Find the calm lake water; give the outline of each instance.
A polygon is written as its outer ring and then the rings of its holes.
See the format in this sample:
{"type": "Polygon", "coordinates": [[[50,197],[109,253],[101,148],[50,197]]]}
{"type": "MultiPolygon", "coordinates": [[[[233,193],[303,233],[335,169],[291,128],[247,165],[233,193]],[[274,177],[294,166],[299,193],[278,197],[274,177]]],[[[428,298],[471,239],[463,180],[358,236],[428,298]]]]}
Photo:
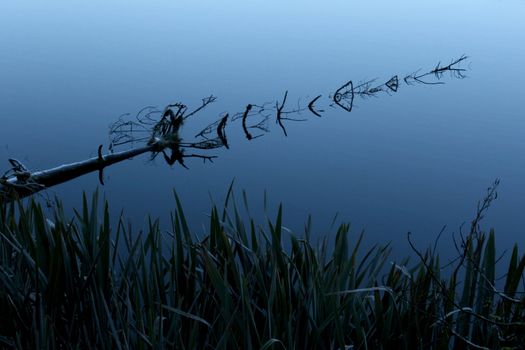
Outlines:
{"type": "MultiPolygon", "coordinates": [[[[178,101],[197,107],[201,98],[213,93],[219,100],[188,123],[186,138],[218,118],[221,112],[242,112],[246,104],[281,100],[286,89],[290,103],[324,94],[318,106],[325,109],[322,119],[306,113],[307,122],[287,123],[288,138],[272,120],[269,133],[248,143],[238,122],[227,129],[231,148],[209,153],[220,157],[212,164],[189,158],[189,171],[177,165],[171,169],[161,159],[150,163],[145,155],[106,169],[106,185],[102,189],[116,216],[121,209],[140,226],[148,212],[166,221],[174,207],[172,189],[177,189],[193,227],[201,231],[210,207],[210,195],[220,203],[234,178],[236,190],[246,189],[254,217],[262,217],[263,192],[268,192],[269,214],[273,217],[279,202],[283,202],[286,226],[299,233],[311,212],[317,232],[326,233],[333,216],[352,223],[354,233],[365,228],[369,242],[393,242],[396,252],[407,253],[406,233],[410,230],[420,247],[431,243],[444,225],[448,225],[441,245],[451,248],[450,237],[473,217],[476,205],[494,179],[500,178],[499,195],[483,224],[496,229],[500,251],[517,242],[525,248],[525,116],[523,110],[525,75],[525,2],[500,0],[452,1],[301,1],[209,1],[103,2],[75,3],[63,1],[2,2],[0,13],[0,169],[7,169],[10,156],[22,160],[30,169],[42,169],[94,156],[99,144],[108,145],[108,126],[124,113],[135,113],[148,104],[160,107],[178,101]],[[400,85],[397,92],[356,100],[352,113],[328,106],[328,95],[351,78],[355,82],[376,78],[384,83],[394,75],[404,76],[418,69],[431,70],[439,62],[446,64],[466,53],[467,78],[459,80],[445,74],[444,85],[400,85]]],[[[49,196],[58,195],[68,207],[79,207],[81,190],[92,191],[99,186],[95,173],[48,191],[49,196]]]]}

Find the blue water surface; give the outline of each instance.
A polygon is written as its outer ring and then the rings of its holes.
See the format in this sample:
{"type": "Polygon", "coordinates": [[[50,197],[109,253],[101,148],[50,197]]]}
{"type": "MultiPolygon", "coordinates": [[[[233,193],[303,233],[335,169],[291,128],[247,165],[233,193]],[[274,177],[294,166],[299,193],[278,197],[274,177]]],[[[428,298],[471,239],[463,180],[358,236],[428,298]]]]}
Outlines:
{"type": "MultiPolygon", "coordinates": [[[[162,107],[177,100],[195,108],[202,98],[213,93],[219,100],[185,125],[184,138],[218,118],[222,112],[242,112],[246,104],[280,100],[287,89],[290,105],[323,94],[318,107],[325,110],[322,118],[305,113],[306,122],[287,123],[288,138],[272,120],[268,135],[248,142],[239,123],[231,125],[227,131],[232,149],[210,152],[219,157],[213,164],[187,159],[188,170],[143,156],[106,169],[106,185],[99,189],[111,203],[115,218],[121,210],[140,228],[149,212],[166,223],[174,207],[173,188],[180,195],[192,227],[203,233],[211,198],[221,203],[233,178],[236,190],[247,190],[252,214],[262,220],[263,194],[268,193],[268,214],[273,217],[281,201],[285,212],[284,225],[300,234],[308,214],[312,214],[318,238],[325,234],[334,215],[352,223],[353,232],[366,231],[369,243],[392,243],[399,255],[409,252],[405,234],[411,230],[415,242],[422,247],[432,243],[444,225],[443,249],[451,249],[450,240],[464,222],[467,229],[478,202],[495,178],[500,178],[499,196],[484,221],[484,228],[495,227],[500,251],[525,242],[525,117],[523,110],[525,71],[525,2],[516,0],[372,1],[174,1],[53,1],[3,2],[0,6],[0,160],[7,171],[10,156],[21,160],[34,171],[95,156],[98,144],[109,145],[108,126],[124,113],[135,113],[147,105],[162,107]],[[398,92],[357,100],[351,113],[329,106],[329,95],[346,81],[387,80],[394,75],[403,76],[418,69],[431,70],[439,62],[446,64],[466,53],[467,79],[443,76],[444,85],[400,85],[398,92]]],[[[51,189],[42,197],[58,195],[68,208],[80,207],[82,190],[92,192],[99,186],[96,173],[51,189]]]]}

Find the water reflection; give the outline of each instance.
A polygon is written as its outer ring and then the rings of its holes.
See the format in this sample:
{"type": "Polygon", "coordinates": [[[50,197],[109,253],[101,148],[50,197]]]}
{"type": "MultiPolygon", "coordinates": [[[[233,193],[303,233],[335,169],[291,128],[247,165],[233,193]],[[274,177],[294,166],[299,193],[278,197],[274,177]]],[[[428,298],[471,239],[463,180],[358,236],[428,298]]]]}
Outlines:
{"type": "MultiPolygon", "coordinates": [[[[186,168],[185,158],[197,158],[211,162],[217,157],[207,152],[224,147],[230,149],[226,129],[230,113],[223,113],[218,119],[201,130],[189,141],[184,140],[180,134],[181,128],[218,99],[211,95],[201,100],[201,105],[190,111],[186,105],[179,102],[167,105],[163,110],[150,106],[143,108],[131,121],[128,114],[121,116],[110,128],[111,141],[109,146],[110,154],[102,155],[102,144],[98,148],[98,156],[93,158],[43,171],[32,172],[17,159],[8,159],[12,166],[0,178],[0,199],[22,198],[94,171],[99,171],[99,182],[104,186],[103,171],[106,167],[144,153],[151,153],[151,161],[162,155],[167,164],[171,166],[177,163],[186,168]],[[132,146],[128,150],[115,153],[115,149],[124,146],[132,146]]],[[[275,116],[275,123],[283,130],[284,136],[289,136],[284,121],[306,121],[307,112],[319,118],[325,110],[317,107],[323,95],[318,95],[312,99],[300,99],[289,108],[285,108],[288,100],[288,90],[280,101],[257,104],[248,104],[244,111],[233,114],[231,122],[241,121],[246,139],[250,141],[262,136],[270,131],[269,121],[275,116]],[[257,130],[257,135],[252,134],[253,130],[257,130]]],[[[341,86],[329,97],[333,102],[328,106],[341,108],[351,113],[356,97],[363,98],[376,97],[381,93],[393,94],[397,92],[400,86],[398,75],[394,75],[384,83],[374,85],[375,79],[362,82],[355,85],[351,80],[341,86]]],[[[448,65],[437,64],[433,69],[423,72],[419,70],[405,76],[402,80],[406,86],[421,84],[428,85],[444,84],[441,80],[447,73],[454,78],[461,79],[465,77],[466,69],[461,66],[469,58],[463,54],[460,58],[452,60],[448,65]]]]}
{"type": "MultiPolygon", "coordinates": [[[[177,163],[185,167],[184,158],[191,157],[197,157],[211,161],[215,156],[196,154],[187,154],[188,150],[198,149],[204,151],[213,150],[224,147],[230,149],[226,131],[226,126],[234,122],[241,122],[245,138],[250,141],[263,136],[271,130],[270,123],[273,117],[285,136],[289,136],[284,123],[288,121],[307,121],[308,113],[321,118],[325,110],[318,107],[318,103],[327,102],[322,100],[323,95],[318,95],[312,99],[298,99],[296,103],[287,108],[288,94],[288,89],[280,101],[272,101],[258,104],[252,103],[246,105],[244,111],[233,114],[231,118],[229,112],[225,112],[217,119],[195,134],[193,141],[188,142],[179,138],[178,132],[181,126],[191,117],[197,117],[198,112],[204,109],[210,104],[216,102],[216,96],[210,96],[202,99],[202,104],[190,113],[186,113],[188,107],[180,102],[166,106],[162,111],[152,107],[146,107],[138,113],[134,120],[121,119],[112,126],[110,133],[113,137],[110,146],[111,151],[117,146],[142,142],[151,143],[161,139],[168,140],[173,139],[177,141],[168,147],[171,151],[170,157],[166,153],[166,149],[153,153],[152,160],[156,157],[158,153],[162,153],[166,162],[170,165],[177,163]]],[[[399,75],[395,75],[387,81],[381,84],[375,84],[375,79],[362,82],[356,85],[350,80],[328,96],[333,103],[328,104],[330,108],[339,107],[351,113],[356,96],[362,98],[378,97],[380,93],[391,94],[397,92],[400,86],[399,75]]],[[[453,59],[448,65],[437,64],[433,69],[423,72],[419,70],[405,76],[402,80],[406,86],[421,84],[430,85],[445,84],[442,80],[448,72],[450,77],[458,79],[465,78],[466,69],[461,67],[469,57],[464,55],[457,59],[453,59]]]]}
{"type": "MultiPolygon", "coordinates": [[[[352,80],[344,84],[336,90],[332,97],[334,104],[349,112],[352,111],[355,96],[362,98],[374,97],[383,92],[389,94],[397,92],[399,87],[399,82],[398,75],[395,75],[383,84],[375,85],[375,79],[362,82],[355,86],[352,80]]],[[[445,84],[441,80],[447,72],[451,77],[459,79],[465,78],[465,68],[461,68],[461,64],[469,58],[463,54],[459,59],[452,60],[450,64],[443,66],[439,62],[434,69],[422,73],[418,70],[411,74],[406,75],[403,80],[406,85],[414,85],[418,84],[433,85],[445,84]]]]}

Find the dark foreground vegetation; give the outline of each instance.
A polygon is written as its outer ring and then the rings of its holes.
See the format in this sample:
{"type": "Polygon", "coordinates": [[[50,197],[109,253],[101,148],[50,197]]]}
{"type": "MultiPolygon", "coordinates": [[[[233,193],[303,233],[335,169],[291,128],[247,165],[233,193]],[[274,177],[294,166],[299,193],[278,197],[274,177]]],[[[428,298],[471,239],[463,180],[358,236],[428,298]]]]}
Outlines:
{"type": "Polygon", "coordinates": [[[472,226],[455,240],[459,258],[443,264],[434,250],[419,251],[415,246],[413,261],[391,262],[388,246],[364,250],[360,244],[362,236],[349,237],[349,225],[343,224],[337,230],[333,247],[325,241],[317,246],[310,242],[308,224],[304,238],[282,233],[282,210],[263,229],[250,220],[243,221],[234,206],[229,210],[211,209],[209,234],[199,239],[189,231],[180,202],[176,200],[171,230],[165,233],[153,219],[144,232],[134,233],[122,221],[110,226],[107,204],[100,211],[96,194],[90,205],[85,197],[82,210],[72,219],[66,217],[59,202],[55,206],[54,218],[46,219],[43,208],[36,202],[0,204],[0,343],[2,348],[45,349],[93,348],[102,349],[151,349],[168,348],[191,349],[463,349],[499,348],[522,349],[525,342],[525,298],[522,293],[525,256],[519,256],[517,246],[506,257],[505,277],[498,281],[496,275],[495,235],[492,231],[486,235],[479,229],[479,221],[495,196],[495,190],[491,189],[480,204],[472,226]]]}

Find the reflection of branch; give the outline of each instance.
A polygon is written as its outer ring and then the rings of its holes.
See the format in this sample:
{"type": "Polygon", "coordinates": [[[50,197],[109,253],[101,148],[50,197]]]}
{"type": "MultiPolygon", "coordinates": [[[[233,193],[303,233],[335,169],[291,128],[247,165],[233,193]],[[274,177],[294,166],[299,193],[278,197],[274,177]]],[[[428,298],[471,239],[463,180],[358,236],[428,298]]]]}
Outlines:
{"type": "Polygon", "coordinates": [[[392,91],[396,93],[399,86],[398,76],[396,75],[389,80],[385,83],[386,87],[392,91]]]}
{"type": "Polygon", "coordinates": [[[429,73],[431,73],[435,74],[437,78],[441,78],[445,71],[446,72],[450,72],[454,77],[459,78],[463,78],[465,77],[463,72],[467,70],[466,69],[462,69],[456,66],[460,64],[460,63],[468,58],[466,55],[462,55],[459,59],[453,60],[449,65],[442,67],[440,67],[440,63],[429,73]]]}
{"type": "Polygon", "coordinates": [[[140,110],[135,117],[135,120],[126,120],[121,116],[116,122],[111,125],[109,134],[111,138],[109,149],[112,153],[114,148],[120,146],[128,144],[133,144],[139,142],[148,142],[152,140],[159,139],[171,134],[177,133],[183,122],[183,117],[186,110],[186,106],[180,103],[167,105],[163,112],[152,106],[146,107],[140,110]],[[173,112],[173,108],[176,108],[176,113],[173,112]]]}
{"type": "Polygon", "coordinates": [[[198,133],[195,136],[195,138],[201,137],[204,138],[209,138],[205,135],[207,135],[213,132],[218,126],[222,119],[220,119],[210,124],[203,129],[198,133]]]}
{"type": "Polygon", "coordinates": [[[417,70],[417,71],[411,74],[404,77],[404,82],[408,85],[412,85],[415,83],[419,83],[427,85],[440,85],[445,83],[440,81],[434,82],[428,82],[421,79],[431,74],[429,72],[421,74],[418,75],[418,74],[420,70],[417,70]]]}
{"type": "MultiPolygon", "coordinates": [[[[202,99],[200,105],[188,114],[186,105],[179,103],[168,104],[162,111],[150,105],[142,109],[130,120],[126,120],[124,115],[120,116],[117,121],[110,126],[110,133],[109,155],[103,155],[100,147],[98,157],[40,172],[30,172],[18,161],[10,160],[12,167],[0,177],[0,198],[4,198],[6,194],[14,192],[18,196],[23,197],[59,183],[69,180],[95,170],[99,171],[99,181],[103,184],[103,168],[107,166],[139,154],[150,152],[152,160],[162,153],[165,160],[171,165],[178,161],[184,167],[183,157],[195,157],[210,160],[215,157],[204,155],[184,155],[184,149],[212,150],[224,147],[230,149],[225,131],[229,119],[232,123],[242,118],[242,126],[246,139],[251,140],[263,136],[265,132],[269,132],[268,121],[276,112],[276,122],[287,137],[287,132],[283,121],[305,121],[297,117],[307,110],[319,118],[324,110],[316,109],[315,105],[322,95],[318,95],[306,105],[299,99],[296,107],[285,110],[288,94],[286,90],[282,102],[267,102],[261,105],[253,104],[246,105],[244,112],[234,113],[230,119],[228,112],[195,135],[196,142],[183,141],[179,134],[186,119],[197,114],[210,104],[216,101],[216,97],[211,95],[202,99]],[[114,153],[115,146],[132,145],[137,142],[144,143],[144,147],[133,148],[123,152],[114,153]],[[254,136],[250,133],[250,129],[257,129],[261,132],[254,136]],[[251,125],[247,121],[248,117],[255,117],[250,119],[251,125]],[[210,136],[214,131],[216,135],[210,136]]],[[[355,85],[351,80],[338,88],[331,98],[335,104],[348,112],[352,111],[355,96],[363,98],[374,96],[382,92],[388,93],[397,92],[399,87],[399,76],[395,75],[381,85],[374,85],[374,79],[355,85]]],[[[467,60],[465,55],[445,66],[439,64],[431,71],[421,74],[417,72],[404,78],[404,82],[409,85],[414,83],[437,84],[423,79],[431,75],[440,80],[446,71],[456,78],[463,78],[465,69],[459,67],[460,63],[467,60]]]]}
{"type": "Polygon", "coordinates": [[[345,110],[351,112],[353,106],[354,94],[353,82],[350,80],[339,88],[338,88],[333,96],[333,101],[339,106],[345,110]],[[346,100],[350,101],[345,104],[342,103],[346,100]]]}
{"type": "Polygon", "coordinates": [[[207,97],[202,99],[202,102],[201,106],[200,106],[190,113],[185,116],[184,119],[186,119],[197,113],[204,108],[209,104],[215,102],[217,98],[215,96],[211,95],[207,97]]]}
{"type": "Polygon", "coordinates": [[[324,110],[322,110],[316,111],[314,106],[315,102],[323,95],[319,95],[312,100],[310,102],[308,105],[308,109],[314,114],[319,117],[321,117],[321,114],[319,112],[324,112],[324,110]]]}
{"type": "Polygon", "coordinates": [[[103,184],[103,169],[108,166],[144,153],[151,153],[152,160],[162,153],[164,159],[170,165],[178,162],[185,167],[183,157],[196,157],[211,161],[215,157],[204,155],[184,155],[184,148],[193,148],[209,150],[224,146],[225,135],[224,130],[225,118],[221,127],[221,139],[208,140],[201,142],[182,142],[179,136],[179,132],[184,120],[198,112],[217,99],[213,96],[202,99],[202,104],[191,113],[185,116],[186,106],[180,103],[171,104],[161,111],[153,107],[145,107],[136,115],[135,120],[125,121],[122,116],[115,123],[110,126],[110,134],[112,138],[109,149],[111,153],[106,155],[102,155],[102,146],[98,147],[97,157],[74,163],[59,166],[48,170],[33,172],[28,171],[21,163],[15,160],[10,160],[12,167],[0,179],[0,200],[11,200],[28,196],[55,185],[62,183],[91,172],[98,171],[100,184],[103,184]],[[135,142],[143,142],[147,145],[120,152],[114,152],[114,147],[127,144],[131,144],[135,142]],[[171,150],[171,155],[166,154],[171,150]]]}
{"type": "Polygon", "coordinates": [[[206,161],[213,163],[213,159],[217,158],[217,156],[210,156],[194,154],[190,154],[188,155],[183,155],[183,157],[188,158],[200,158],[204,160],[204,163],[206,163],[206,161]]]}
{"type": "Polygon", "coordinates": [[[225,128],[227,120],[229,115],[227,113],[221,120],[217,128],[217,133],[219,138],[227,149],[229,149],[229,148],[225,132],[225,128]]]}
{"type": "Polygon", "coordinates": [[[372,86],[375,79],[373,80],[366,81],[354,87],[353,94],[363,98],[375,96],[381,92],[386,92],[388,93],[393,92],[397,92],[399,85],[398,77],[399,76],[395,75],[386,82],[380,85],[372,86]]]}
{"type": "Polygon", "coordinates": [[[192,154],[186,155],[183,150],[179,149],[173,149],[170,157],[169,158],[163,149],[162,153],[166,161],[170,166],[176,163],[177,162],[182,166],[187,169],[190,169],[185,165],[184,161],[184,158],[200,158],[204,160],[204,162],[208,161],[213,162],[213,159],[217,157],[215,156],[208,156],[204,155],[192,154]]]}
{"type": "Polygon", "coordinates": [[[376,79],[372,79],[374,80],[369,80],[359,84],[360,85],[354,86],[353,91],[354,95],[360,96],[362,98],[371,97],[384,90],[383,84],[382,84],[375,86],[371,85],[375,82],[376,79]]]}
{"type": "MultiPolygon", "coordinates": [[[[269,130],[267,124],[269,117],[270,116],[265,116],[261,121],[255,124],[248,127],[249,128],[258,129],[264,132],[269,132],[269,130]]],[[[262,136],[261,134],[260,136],[262,136]]]]}
{"type": "Polygon", "coordinates": [[[207,126],[194,136],[196,138],[201,138],[208,139],[208,135],[215,132],[221,141],[223,141],[224,145],[228,148],[225,130],[226,123],[229,115],[227,112],[224,116],[217,120],[207,126]]]}
{"type": "MultiPolygon", "coordinates": [[[[364,98],[374,96],[381,92],[392,93],[398,91],[399,85],[399,77],[395,75],[384,83],[379,85],[373,86],[374,80],[369,80],[354,86],[353,81],[349,81],[337,89],[332,98],[334,103],[345,110],[351,113],[354,103],[355,95],[364,98]]],[[[419,70],[411,74],[404,77],[403,81],[408,85],[412,85],[418,83],[430,85],[445,84],[441,81],[430,81],[423,79],[429,76],[435,76],[438,80],[441,79],[446,72],[450,72],[453,77],[460,79],[465,77],[464,72],[467,70],[458,66],[469,57],[463,55],[458,59],[454,60],[449,64],[442,67],[440,63],[433,69],[424,73],[419,73],[419,70]]],[[[316,115],[315,111],[309,108],[316,115]]]]}
{"type": "Polygon", "coordinates": [[[445,84],[440,81],[427,81],[422,78],[424,78],[433,75],[436,79],[440,80],[446,72],[450,72],[450,73],[454,78],[461,79],[465,78],[464,72],[467,70],[459,67],[459,65],[469,57],[465,55],[463,55],[459,58],[451,61],[451,63],[445,66],[441,66],[441,63],[438,63],[435,68],[430,71],[420,74],[419,75],[419,70],[409,75],[405,76],[404,81],[407,85],[411,85],[415,83],[419,83],[427,85],[434,85],[445,84]]]}
{"type": "Polygon", "coordinates": [[[287,133],[285,128],[281,120],[282,109],[283,109],[286,102],[288,91],[286,91],[282,102],[280,106],[279,107],[278,102],[276,102],[277,116],[277,121],[279,125],[282,129],[284,133],[285,136],[287,136],[287,133]]]}
{"type": "Polygon", "coordinates": [[[248,140],[252,140],[253,138],[251,134],[249,132],[246,126],[246,121],[248,114],[252,108],[252,105],[250,104],[249,103],[246,107],[246,108],[242,117],[242,125],[245,135],[248,140]]]}
{"type": "Polygon", "coordinates": [[[223,142],[218,138],[213,138],[215,139],[208,139],[203,141],[195,142],[181,142],[177,145],[182,148],[187,148],[200,149],[207,150],[220,148],[223,146],[223,142]]]}

